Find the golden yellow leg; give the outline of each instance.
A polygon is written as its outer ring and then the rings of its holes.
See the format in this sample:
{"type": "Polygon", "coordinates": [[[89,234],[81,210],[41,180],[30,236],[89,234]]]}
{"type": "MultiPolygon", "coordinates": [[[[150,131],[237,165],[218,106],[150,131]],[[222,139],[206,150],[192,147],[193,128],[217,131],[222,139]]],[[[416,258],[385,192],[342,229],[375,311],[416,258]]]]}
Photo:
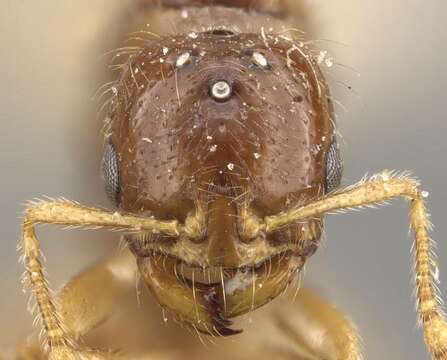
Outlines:
{"type": "Polygon", "coordinates": [[[423,200],[425,193],[419,190],[419,184],[414,180],[404,176],[394,176],[387,172],[371,177],[368,181],[363,181],[344,190],[331,194],[320,200],[305,206],[294,208],[290,210],[265,219],[264,229],[269,232],[287,224],[307,218],[318,217],[332,211],[365,206],[399,197],[407,198],[411,201],[410,214],[411,228],[415,235],[415,278],[419,318],[423,328],[427,347],[435,360],[447,360],[447,325],[440,299],[440,295],[435,284],[434,274],[437,270],[433,255],[433,245],[428,233],[431,226],[423,200]]]}
{"type": "MultiPolygon", "coordinates": [[[[88,293],[92,290],[91,285],[113,279],[110,285],[112,293],[120,287],[119,282],[111,271],[104,269],[98,268],[67,285],[61,293],[59,298],[60,302],[54,300],[50,293],[41,262],[41,252],[34,228],[36,224],[47,223],[73,226],[119,228],[137,231],[160,231],[173,235],[178,233],[178,225],[176,221],[166,222],[132,216],[123,215],[86,207],[67,201],[50,201],[35,204],[26,210],[23,231],[21,248],[31,290],[38,306],[38,316],[42,321],[45,344],[48,349],[50,359],[111,359],[113,354],[81,349],[74,339],[96,325],[110,310],[111,302],[102,296],[97,298],[88,293]],[[97,312],[94,308],[84,307],[79,300],[84,300],[92,306],[97,300],[97,305],[105,307],[97,312]]],[[[95,290],[102,291],[103,287],[95,290]]]]}

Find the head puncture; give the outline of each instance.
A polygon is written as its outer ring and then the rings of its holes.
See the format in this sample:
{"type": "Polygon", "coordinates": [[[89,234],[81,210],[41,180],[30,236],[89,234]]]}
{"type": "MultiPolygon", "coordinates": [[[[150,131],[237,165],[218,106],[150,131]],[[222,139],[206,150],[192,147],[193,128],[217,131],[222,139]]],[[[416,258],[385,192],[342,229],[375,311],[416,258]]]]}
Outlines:
{"type": "Polygon", "coordinates": [[[227,99],[231,96],[232,90],[231,86],[225,81],[219,81],[215,83],[214,83],[211,88],[211,95],[215,100],[222,101],[227,99]]]}

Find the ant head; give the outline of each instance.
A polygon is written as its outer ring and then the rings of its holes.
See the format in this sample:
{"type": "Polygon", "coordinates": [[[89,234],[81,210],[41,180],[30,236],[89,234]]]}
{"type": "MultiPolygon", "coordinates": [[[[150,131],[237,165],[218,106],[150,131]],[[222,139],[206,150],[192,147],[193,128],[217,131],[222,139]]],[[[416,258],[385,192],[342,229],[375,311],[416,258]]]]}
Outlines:
{"type": "MultiPolygon", "coordinates": [[[[121,77],[111,112],[111,130],[104,158],[104,169],[108,192],[122,211],[164,219],[177,219],[191,231],[178,240],[150,234],[152,243],[177,243],[175,256],[181,262],[206,268],[221,267],[235,274],[250,264],[262,264],[266,261],[295,261],[299,268],[316,249],[321,227],[319,218],[288,226],[267,235],[257,227],[258,220],[286,209],[292,203],[309,203],[336,186],[341,173],[330,104],[324,80],[315,62],[305,48],[279,36],[260,34],[236,34],[230,31],[193,33],[180,37],[166,37],[147,47],[130,59],[121,77]]],[[[134,253],[140,257],[146,256],[147,248],[129,237],[134,253]]],[[[265,297],[272,298],[277,292],[273,288],[265,297]]],[[[258,307],[266,301],[260,298],[258,307]]]]}

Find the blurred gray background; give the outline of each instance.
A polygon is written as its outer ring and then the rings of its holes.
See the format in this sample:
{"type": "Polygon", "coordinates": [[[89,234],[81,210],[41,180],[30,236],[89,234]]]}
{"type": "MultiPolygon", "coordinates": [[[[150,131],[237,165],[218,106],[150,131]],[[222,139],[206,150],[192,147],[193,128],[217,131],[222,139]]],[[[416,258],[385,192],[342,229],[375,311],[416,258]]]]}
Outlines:
{"type": "MultiPolygon", "coordinates": [[[[19,280],[24,268],[18,264],[16,249],[21,213],[27,200],[45,195],[62,196],[92,205],[107,205],[98,173],[101,148],[101,119],[97,118],[99,103],[91,100],[95,91],[107,78],[103,53],[115,46],[120,33],[120,24],[128,1],[94,0],[60,1],[2,0],[0,15],[0,190],[1,197],[0,218],[0,349],[12,348],[29,334],[32,320],[26,309],[26,296],[22,293],[19,280]]],[[[424,189],[430,192],[429,205],[435,226],[434,237],[438,242],[441,288],[446,295],[447,253],[446,182],[447,178],[446,107],[447,58],[445,17],[447,4],[444,0],[398,0],[392,1],[324,0],[313,3],[319,38],[323,49],[328,49],[342,66],[334,66],[330,71],[334,96],[344,105],[337,107],[346,168],[344,184],[350,184],[363,176],[385,169],[410,170],[422,180],[424,189]],[[340,83],[352,84],[354,91],[349,90],[340,83]]],[[[364,340],[367,357],[371,359],[428,359],[421,332],[417,327],[412,294],[410,249],[412,242],[408,235],[408,206],[402,201],[396,201],[392,206],[328,217],[324,244],[311,260],[306,272],[306,280],[347,313],[358,325],[364,340]]],[[[81,269],[114,251],[118,236],[95,233],[59,231],[48,227],[40,231],[52,285],[56,287],[81,269]]]]}

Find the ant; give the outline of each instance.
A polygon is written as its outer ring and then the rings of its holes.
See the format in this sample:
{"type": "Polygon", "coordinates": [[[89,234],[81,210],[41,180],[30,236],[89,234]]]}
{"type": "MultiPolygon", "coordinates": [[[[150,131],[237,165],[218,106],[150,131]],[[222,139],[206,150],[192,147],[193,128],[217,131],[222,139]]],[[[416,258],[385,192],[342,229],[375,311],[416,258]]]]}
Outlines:
{"type": "MultiPolygon", "coordinates": [[[[144,46],[122,48],[122,54],[129,53],[129,59],[119,67],[120,77],[109,89],[112,93],[105,129],[105,141],[102,169],[107,194],[116,209],[109,211],[84,206],[68,200],[35,201],[25,210],[21,248],[31,290],[37,303],[49,359],[112,359],[120,354],[81,346],[78,340],[112,314],[121,290],[117,283],[134,284],[135,278],[140,277],[163,309],[173,315],[177,321],[200,336],[204,334],[216,339],[227,336],[241,336],[242,329],[234,329],[233,319],[262,307],[286,291],[318,248],[325,213],[369,205],[400,197],[410,201],[410,224],[415,237],[415,264],[418,313],[428,348],[434,359],[447,359],[447,326],[434,281],[430,224],[424,202],[427,193],[420,190],[420,184],[406,174],[383,172],[343,189],[339,189],[343,168],[338,143],[330,92],[319,65],[332,60],[314,56],[308,44],[294,28],[294,11],[298,11],[293,1],[179,0],[140,1],[140,16],[153,24],[153,32],[141,31],[136,35],[145,37],[144,46]],[[123,238],[128,251],[70,281],[54,298],[49,291],[41,261],[42,255],[34,229],[39,223],[88,228],[102,228],[125,231],[123,238]],[[177,29],[173,35],[167,31],[166,24],[177,29]]],[[[299,347],[292,358],[360,359],[362,355],[356,330],[346,318],[317,295],[301,289],[298,295],[303,316],[318,319],[318,325],[308,323],[310,331],[299,331],[281,317],[273,324],[299,347]],[[311,338],[315,332],[324,332],[323,339],[316,345],[311,338]]]]}

